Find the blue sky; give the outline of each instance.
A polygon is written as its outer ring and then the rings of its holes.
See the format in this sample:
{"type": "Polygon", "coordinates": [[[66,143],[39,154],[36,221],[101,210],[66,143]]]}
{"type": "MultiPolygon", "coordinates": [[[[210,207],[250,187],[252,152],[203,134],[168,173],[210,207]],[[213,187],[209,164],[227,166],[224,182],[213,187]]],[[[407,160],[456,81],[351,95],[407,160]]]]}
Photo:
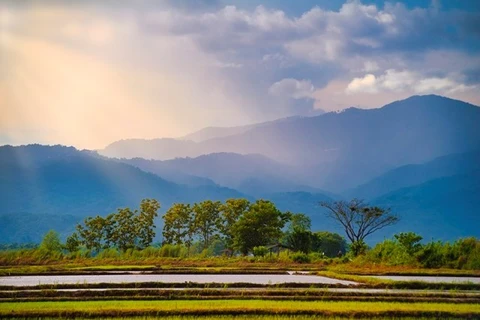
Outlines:
{"type": "Polygon", "coordinates": [[[400,1],[278,0],[256,1],[251,0],[77,1],[11,1],[0,2],[0,143],[60,143],[85,148],[100,148],[113,141],[124,138],[178,137],[207,126],[234,126],[295,115],[309,116],[350,107],[373,108],[416,94],[439,94],[480,105],[480,1],[400,1]]]}

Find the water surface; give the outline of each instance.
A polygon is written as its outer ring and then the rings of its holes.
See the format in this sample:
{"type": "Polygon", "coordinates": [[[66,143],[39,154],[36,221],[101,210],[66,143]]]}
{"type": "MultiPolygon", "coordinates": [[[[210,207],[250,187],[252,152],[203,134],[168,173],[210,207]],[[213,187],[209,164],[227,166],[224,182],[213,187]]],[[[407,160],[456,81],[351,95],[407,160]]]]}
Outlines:
{"type": "Polygon", "coordinates": [[[263,284],[300,283],[325,284],[334,284],[355,285],[356,283],[351,281],[339,280],[320,276],[306,275],[247,275],[217,274],[213,275],[203,274],[131,274],[117,275],[111,274],[109,275],[46,275],[24,276],[16,276],[0,277],[0,285],[17,286],[31,286],[47,284],[76,284],[115,283],[135,283],[148,282],[181,283],[189,282],[200,283],[240,283],[263,284]]]}

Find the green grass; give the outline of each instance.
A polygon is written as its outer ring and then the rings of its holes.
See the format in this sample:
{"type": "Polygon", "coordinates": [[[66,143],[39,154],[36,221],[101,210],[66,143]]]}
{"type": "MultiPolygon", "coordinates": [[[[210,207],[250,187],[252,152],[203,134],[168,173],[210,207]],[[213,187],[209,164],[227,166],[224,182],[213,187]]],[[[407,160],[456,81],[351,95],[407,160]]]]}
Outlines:
{"type": "Polygon", "coordinates": [[[247,300],[173,300],[159,301],[131,300],[123,301],[114,300],[112,301],[69,301],[55,302],[51,301],[43,302],[6,302],[0,303],[0,317],[17,316],[95,316],[176,315],[183,314],[187,315],[268,314],[283,314],[347,316],[393,316],[397,315],[410,316],[480,316],[480,304],[444,303],[432,303],[370,302],[353,302],[297,301],[247,300]]]}

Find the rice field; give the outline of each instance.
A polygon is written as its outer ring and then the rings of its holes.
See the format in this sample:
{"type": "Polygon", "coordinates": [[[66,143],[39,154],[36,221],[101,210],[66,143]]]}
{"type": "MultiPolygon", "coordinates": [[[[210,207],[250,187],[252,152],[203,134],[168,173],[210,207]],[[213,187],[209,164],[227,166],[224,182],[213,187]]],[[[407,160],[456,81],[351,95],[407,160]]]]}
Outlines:
{"type": "Polygon", "coordinates": [[[231,315],[302,315],[341,316],[352,317],[356,316],[367,317],[398,316],[452,317],[456,316],[463,317],[480,317],[480,304],[448,303],[436,303],[422,302],[418,303],[390,302],[332,301],[279,301],[259,299],[257,300],[170,300],[162,301],[141,300],[85,301],[6,302],[0,303],[0,317],[80,317],[147,316],[185,315],[196,316],[231,315]]]}

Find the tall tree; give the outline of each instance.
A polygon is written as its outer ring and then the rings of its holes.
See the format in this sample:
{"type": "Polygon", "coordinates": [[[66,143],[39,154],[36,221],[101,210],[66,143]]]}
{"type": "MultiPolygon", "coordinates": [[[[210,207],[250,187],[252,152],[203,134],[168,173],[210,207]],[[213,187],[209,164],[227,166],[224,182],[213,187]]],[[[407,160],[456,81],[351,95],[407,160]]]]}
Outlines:
{"type": "Polygon", "coordinates": [[[190,246],[193,227],[192,210],[191,206],[189,204],[175,203],[167,211],[163,217],[164,222],[164,226],[162,234],[163,236],[163,242],[167,244],[182,244],[184,243],[190,246]]]}
{"type": "Polygon", "coordinates": [[[100,216],[94,217],[87,217],[84,221],[83,225],[79,224],[76,228],[81,242],[87,249],[92,250],[98,251],[104,247],[106,243],[105,238],[107,228],[107,224],[111,222],[110,221],[100,216]]]}
{"type": "Polygon", "coordinates": [[[296,213],[294,214],[290,214],[290,219],[288,227],[288,232],[293,232],[294,230],[303,231],[310,231],[311,229],[311,218],[308,216],[302,213],[296,213]]]}
{"type": "Polygon", "coordinates": [[[214,202],[210,200],[207,200],[202,202],[194,204],[193,209],[194,216],[193,217],[193,232],[200,237],[200,242],[201,240],[204,249],[208,248],[211,243],[211,241],[218,232],[221,226],[221,220],[220,213],[222,208],[222,204],[219,200],[214,202]]]}
{"type": "Polygon", "coordinates": [[[113,222],[113,230],[110,241],[118,248],[123,251],[135,248],[136,244],[137,233],[138,227],[136,224],[136,219],[135,213],[128,208],[124,208],[122,209],[118,209],[118,213],[112,214],[107,218],[111,218],[113,222]]]}
{"type": "Polygon", "coordinates": [[[293,214],[291,213],[287,213],[289,216],[289,222],[287,230],[283,239],[287,246],[294,251],[300,251],[306,253],[310,252],[312,240],[311,225],[311,219],[307,215],[300,213],[293,214]]]}
{"type": "Polygon", "coordinates": [[[80,240],[77,232],[74,232],[74,233],[67,237],[65,245],[65,249],[66,248],[68,252],[72,253],[77,251],[79,248],[80,244],[80,240]]]}
{"type": "Polygon", "coordinates": [[[354,199],[350,201],[320,202],[321,206],[327,208],[327,216],[333,219],[342,225],[348,238],[351,242],[351,248],[354,255],[358,255],[364,249],[365,245],[364,238],[381,229],[399,222],[399,218],[388,209],[381,208],[376,206],[370,207],[361,200],[357,199],[354,199]]]}
{"type": "Polygon", "coordinates": [[[233,229],[234,224],[249,210],[250,202],[246,199],[241,198],[237,199],[230,199],[226,200],[222,207],[221,216],[221,221],[222,221],[220,229],[221,234],[223,235],[226,248],[233,249],[234,238],[233,229]]]}
{"type": "Polygon", "coordinates": [[[158,211],[161,207],[160,203],[156,200],[152,199],[143,199],[140,205],[140,211],[137,217],[138,232],[137,230],[138,244],[137,242],[138,247],[142,249],[150,246],[155,236],[155,225],[154,220],[158,215],[158,211]]]}
{"type": "Polygon", "coordinates": [[[288,219],[288,215],[280,212],[272,202],[264,200],[257,200],[256,202],[250,205],[249,209],[233,226],[232,230],[234,237],[234,247],[245,255],[257,246],[263,246],[278,242],[282,234],[282,229],[288,219]]]}

